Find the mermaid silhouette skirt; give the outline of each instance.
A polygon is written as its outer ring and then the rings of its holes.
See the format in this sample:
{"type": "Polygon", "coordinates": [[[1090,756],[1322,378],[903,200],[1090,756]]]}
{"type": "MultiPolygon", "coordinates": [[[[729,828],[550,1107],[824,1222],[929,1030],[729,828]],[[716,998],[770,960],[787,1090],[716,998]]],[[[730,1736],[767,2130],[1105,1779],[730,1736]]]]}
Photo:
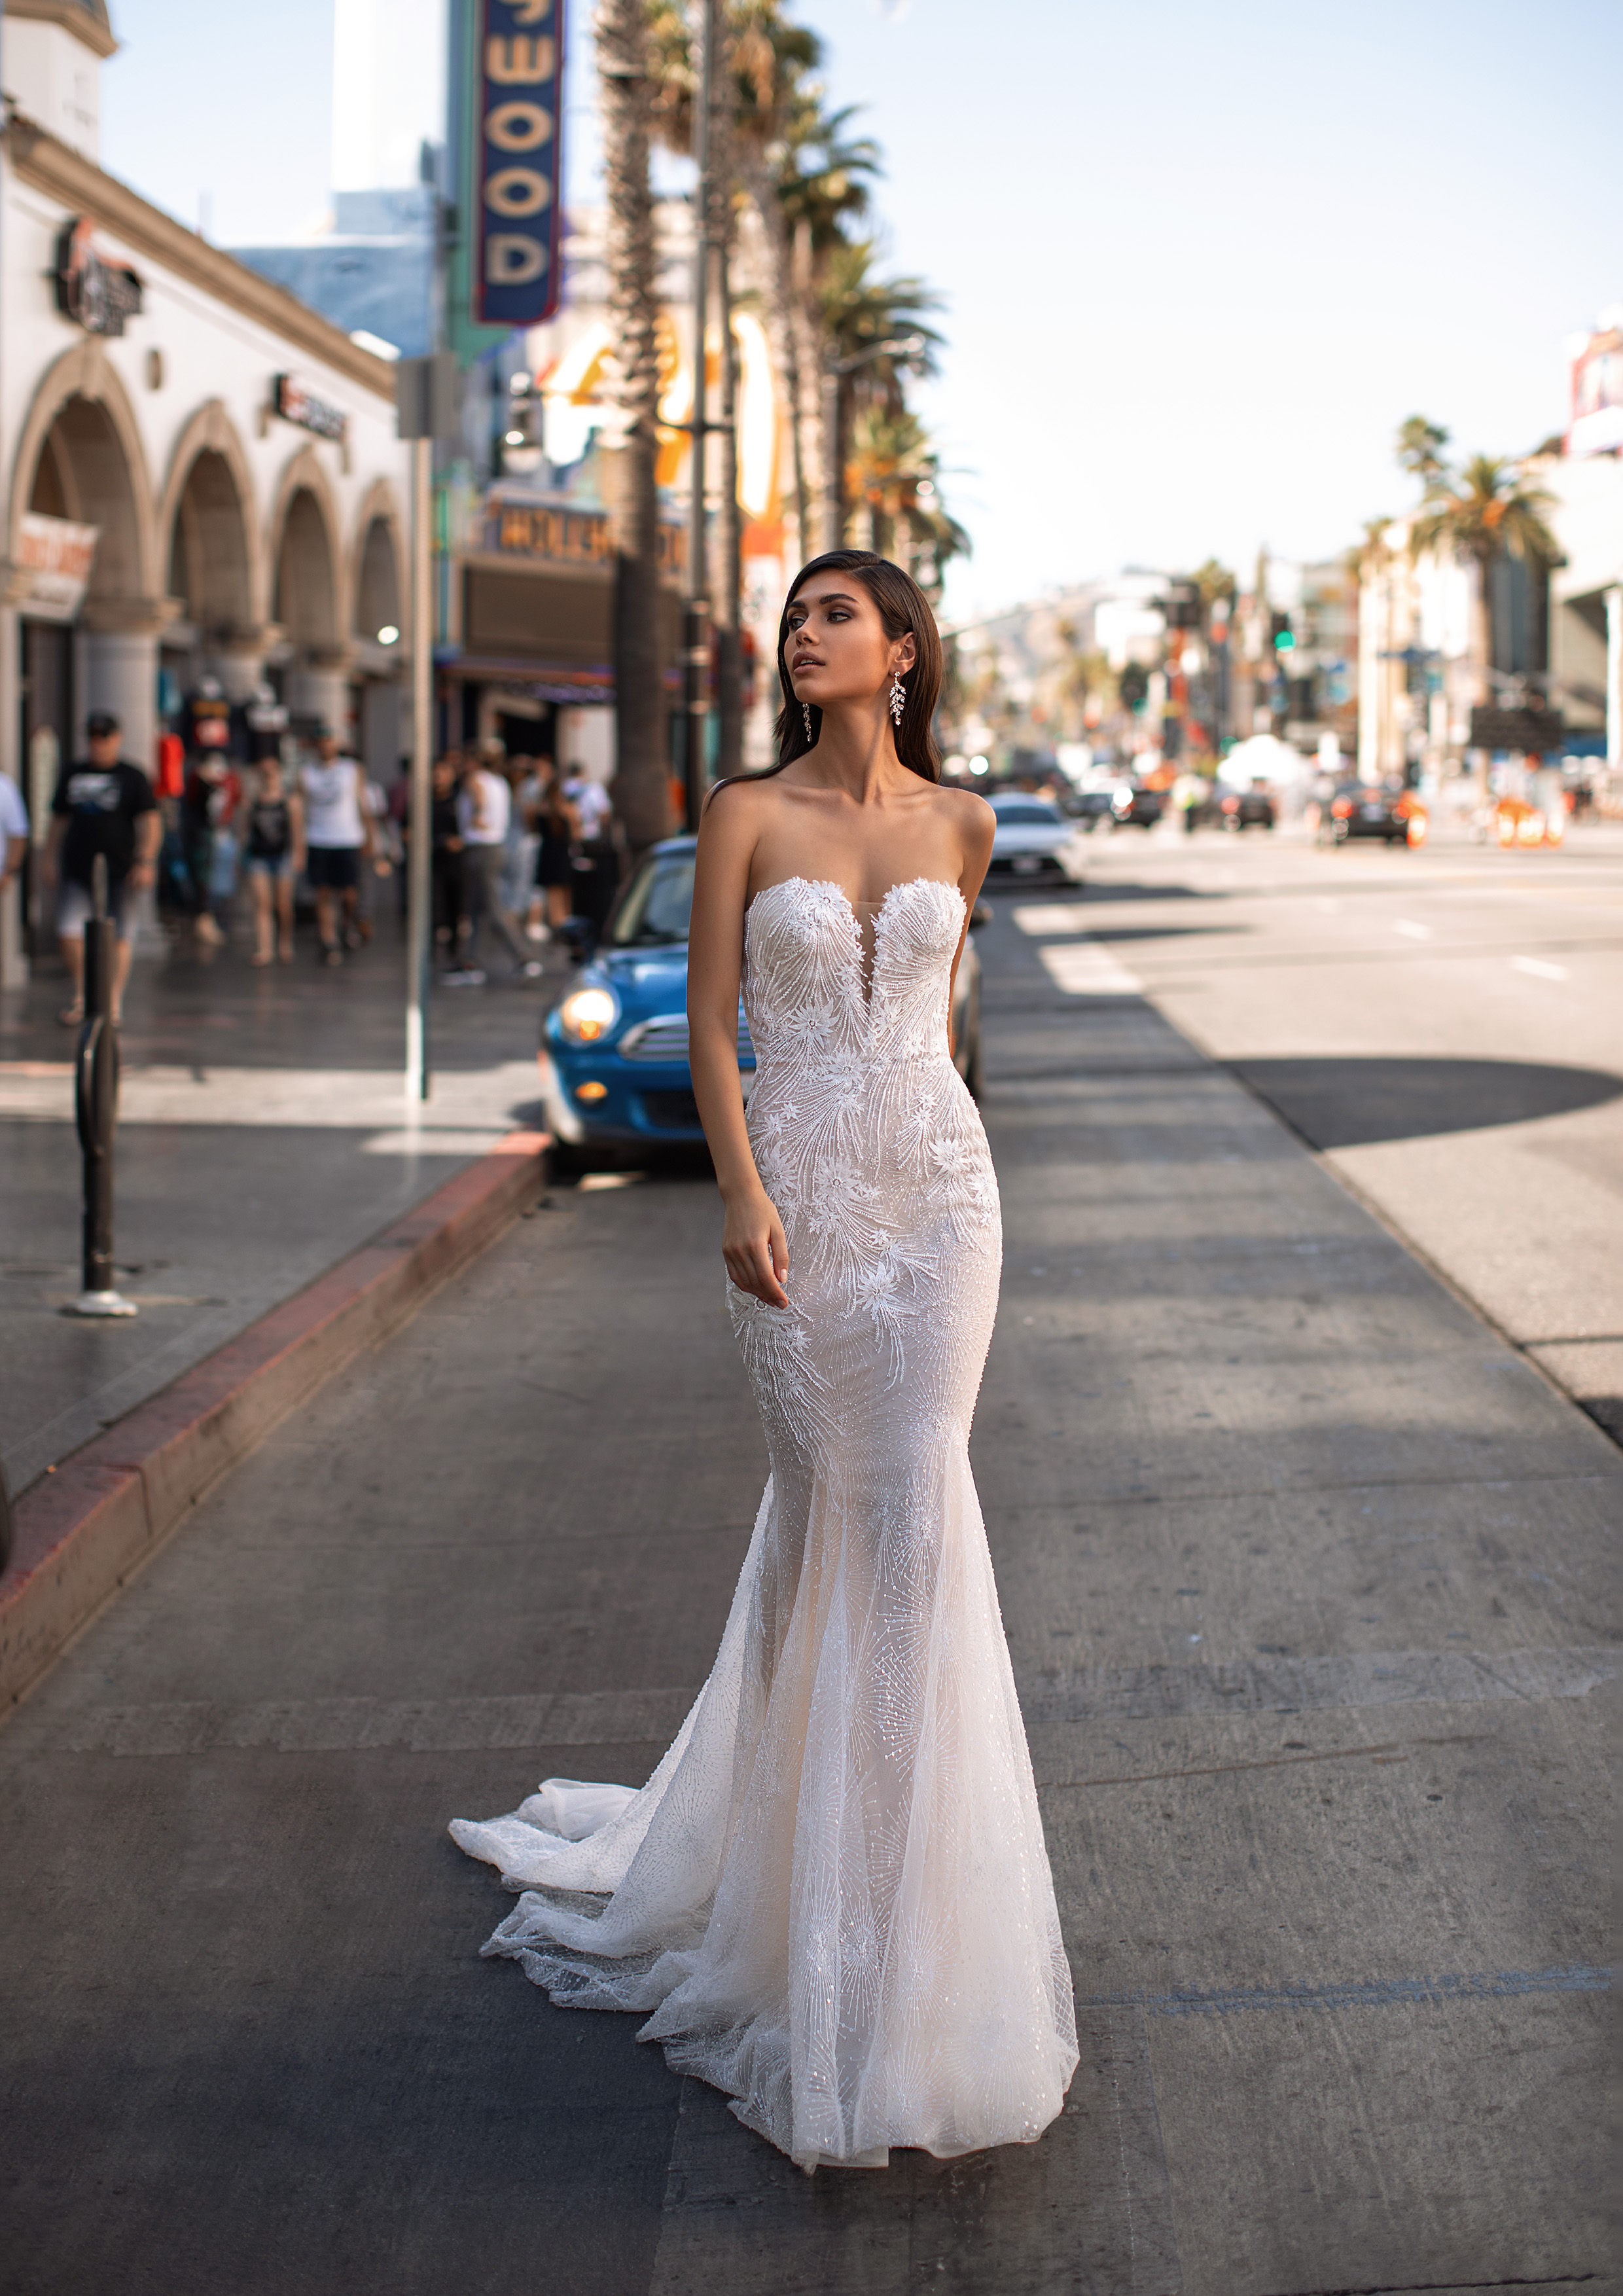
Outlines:
{"type": "Polygon", "coordinates": [[[840,888],[796,878],[758,895],[746,917],[744,996],[759,1064],[749,1120],[758,1163],[789,1238],[789,1308],[775,1310],[729,1287],[729,1307],[767,1439],[771,1472],[711,1676],[644,1788],[549,1780],[509,1817],[452,1824],[453,1837],[524,1894],[484,1950],[514,1958],[562,2005],[641,2012],[672,2066],[725,2091],[738,2117],[802,2165],[884,2166],[892,2145],[946,2155],[1036,2138],[1058,2112],[1078,2058],[1069,1966],[966,1442],[998,1299],[1001,1234],[996,1184],[977,1110],[950,1062],[944,1015],[963,909],[957,890],[924,878],[892,889],[875,921],[870,986],[856,915],[840,888]]]}

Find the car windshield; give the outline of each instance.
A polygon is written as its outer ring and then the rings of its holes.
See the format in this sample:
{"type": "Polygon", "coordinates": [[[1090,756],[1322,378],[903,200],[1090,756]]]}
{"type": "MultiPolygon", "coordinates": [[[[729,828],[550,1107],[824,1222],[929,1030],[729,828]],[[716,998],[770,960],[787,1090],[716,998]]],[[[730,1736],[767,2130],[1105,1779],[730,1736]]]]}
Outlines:
{"type": "Polygon", "coordinates": [[[1012,803],[1000,803],[996,808],[998,826],[1050,827],[1061,824],[1062,818],[1055,808],[1041,802],[1027,801],[1012,803]]]}
{"type": "Polygon", "coordinates": [[[649,857],[629,888],[613,919],[609,938],[614,947],[628,947],[684,944],[688,940],[694,873],[694,857],[692,850],[649,857]]]}

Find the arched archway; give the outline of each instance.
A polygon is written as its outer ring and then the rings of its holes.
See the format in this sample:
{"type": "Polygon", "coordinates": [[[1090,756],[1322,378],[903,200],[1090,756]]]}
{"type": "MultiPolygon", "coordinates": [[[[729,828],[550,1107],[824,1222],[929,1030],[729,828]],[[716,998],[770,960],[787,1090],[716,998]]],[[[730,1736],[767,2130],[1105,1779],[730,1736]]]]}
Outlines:
{"type": "Polygon", "coordinates": [[[245,507],[236,478],[224,455],[206,447],[193,459],[176,505],[169,537],[168,594],[184,603],[187,619],[209,644],[247,635],[253,627],[251,556],[245,507]]]}
{"type": "Polygon", "coordinates": [[[365,529],[360,550],[356,589],[355,635],[362,640],[392,646],[397,644],[402,625],[402,590],[394,532],[386,515],[373,516],[365,529]],[[381,633],[389,628],[397,633],[395,639],[384,639],[381,633]]]}
{"type": "MultiPolygon", "coordinates": [[[[79,619],[79,675],[70,680],[64,666],[53,709],[66,721],[54,730],[65,741],[76,742],[85,714],[94,708],[111,709],[122,720],[127,755],[151,767],[155,751],[158,635],[172,613],[160,583],[151,488],[135,419],[122,385],[100,345],[88,341],[64,354],[42,380],[21,430],[12,475],[10,511],[10,555],[19,562],[22,517],[30,512],[94,527],[98,538],[79,619]]],[[[68,634],[45,617],[35,625],[23,603],[25,657],[33,627],[61,653],[68,634]]],[[[31,693],[36,672],[27,668],[31,693]]]]}
{"type": "Polygon", "coordinates": [[[348,681],[350,652],[341,609],[340,563],[331,504],[315,457],[301,455],[284,480],[275,529],[272,599],[273,619],[281,630],[289,667],[287,698],[296,726],[326,723],[347,740],[349,733],[350,701],[348,681]]]}

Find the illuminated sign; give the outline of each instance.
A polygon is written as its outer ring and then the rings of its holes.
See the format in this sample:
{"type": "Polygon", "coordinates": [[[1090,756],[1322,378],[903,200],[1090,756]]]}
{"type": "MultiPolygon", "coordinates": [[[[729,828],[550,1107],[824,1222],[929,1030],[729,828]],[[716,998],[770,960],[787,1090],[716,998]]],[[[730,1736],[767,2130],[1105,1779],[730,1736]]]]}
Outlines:
{"type": "Polygon", "coordinates": [[[61,231],[56,246],[53,275],[58,310],[92,335],[122,336],[127,318],[140,314],[143,307],[142,283],[135,271],[105,259],[95,248],[90,219],[82,217],[71,219],[61,231]]]}
{"type": "MultiPolygon", "coordinates": [[[[488,507],[484,545],[489,551],[561,563],[610,565],[615,555],[611,524],[607,513],[549,505],[533,505],[492,498],[488,507]]],[[[685,560],[685,529],[662,523],[657,529],[657,562],[661,573],[671,578],[680,573],[685,560]]]]}
{"type": "Polygon", "coordinates": [[[281,373],[275,376],[273,405],[278,415],[321,438],[341,443],[347,435],[348,418],[343,411],[320,398],[291,373],[281,373]]]}
{"type": "Polygon", "coordinates": [[[474,316],[482,324],[523,327],[545,320],[557,309],[561,293],[562,9],[556,0],[481,0],[479,71],[475,82],[480,108],[475,131],[474,316]]]}

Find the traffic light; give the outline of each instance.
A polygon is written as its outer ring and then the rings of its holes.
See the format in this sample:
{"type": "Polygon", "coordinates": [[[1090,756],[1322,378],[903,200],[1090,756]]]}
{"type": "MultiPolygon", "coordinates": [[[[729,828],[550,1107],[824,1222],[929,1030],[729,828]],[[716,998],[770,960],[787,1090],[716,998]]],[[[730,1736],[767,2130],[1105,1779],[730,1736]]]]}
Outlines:
{"type": "Polygon", "coordinates": [[[1289,612],[1275,610],[1271,615],[1271,642],[1277,654],[1285,654],[1294,650],[1296,642],[1289,612]]]}

